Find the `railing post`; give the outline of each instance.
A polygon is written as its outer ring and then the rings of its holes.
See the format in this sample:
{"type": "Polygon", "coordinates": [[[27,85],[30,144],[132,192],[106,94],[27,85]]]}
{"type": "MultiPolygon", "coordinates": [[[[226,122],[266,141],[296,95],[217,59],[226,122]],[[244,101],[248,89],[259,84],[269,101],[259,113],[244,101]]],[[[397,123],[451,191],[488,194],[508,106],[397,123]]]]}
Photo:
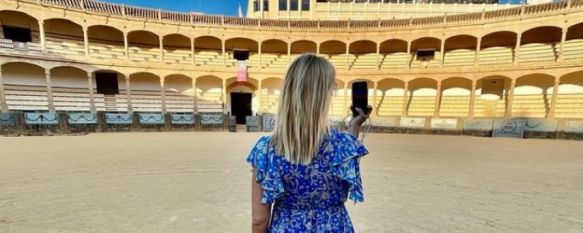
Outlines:
{"type": "Polygon", "coordinates": [[[381,44],[377,42],[376,54],[376,58],[377,70],[380,70],[381,65],[380,62],[380,46],[381,44]]]}
{"type": "Polygon", "coordinates": [[[159,41],[160,57],[160,62],[164,62],[165,58],[165,53],[163,43],[163,36],[159,36],[159,41]]]}
{"type": "Polygon", "coordinates": [[[483,8],[481,14],[481,20],[482,22],[485,21],[485,8],[483,8]]]}
{"type": "Polygon", "coordinates": [[[192,77],[192,110],[196,115],[198,112],[198,101],[196,89],[196,77],[194,74],[192,77]]]}
{"type": "Polygon", "coordinates": [[[441,67],[445,66],[444,65],[445,57],[445,36],[443,36],[441,40],[441,46],[440,50],[441,56],[441,67]]]}
{"type": "Polygon", "coordinates": [[[525,5],[523,4],[520,9],[520,18],[522,19],[524,17],[525,11],[525,5]]]}
{"type": "Polygon", "coordinates": [[[196,63],[195,48],[195,39],[193,38],[191,38],[191,48],[192,60],[192,64],[195,65],[196,63]]]}
{"type": "Polygon", "coordinates": [[[162,21],[162,13],[160,9],[157,10],[158,16],[158,20],[161,21],[162,21]]]}
{"type": "Polygon", "coordinates": [[[84,0],[79,0],[79,4],[81,8],[81,9],[85,10],[85,5],[84,0]]]}
{"type": "Polygon", "coordinates": [[[567,0],[567,4],[566,8],[568,11],[571,7],[572,0],[571,2],[571,0],[567,0]]]}
{"type": "Polygon", "coordinates": [[[560,83],[560,76],[559,76],[555,78],[554,83],[553,91],[552,96],[550,109],[548,114],[547,118],[554,119],[556,116],[556,107],[558,92],[559,87],[560,83]]]}
{"type": "Polygon", "coordinates": [[[126,60],[129,60],[130,56],[129,55],[129,50],[128,35],[127,31],[124,31],[123,35],[124,37],[124,49],[126,57],[126,60]]]}
{"type": "Polygon", "coordinates": [[[121,7],[122,14],[124,18],[128,18],[127,17],[126,11],[125,4],[122,4],[121,7]]]}

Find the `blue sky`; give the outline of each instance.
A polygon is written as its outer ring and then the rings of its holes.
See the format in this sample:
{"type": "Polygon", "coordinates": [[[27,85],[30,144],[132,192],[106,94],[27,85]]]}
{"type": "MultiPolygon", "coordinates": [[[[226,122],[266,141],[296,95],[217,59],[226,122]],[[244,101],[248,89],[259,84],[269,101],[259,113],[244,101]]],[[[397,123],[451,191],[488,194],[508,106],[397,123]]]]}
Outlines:
{"type": "Polygon", "coordinates": [[[187,12],[202,12],[208,14],[213,14],[237,16],[238,14],[238,3],[240,2],[242,7],[243,13],[245,16],[247,5],[247,0],[104,0],[108,2],[119,3],[130,5],[159,9],[157,8],[174,11],[187,12]]]}

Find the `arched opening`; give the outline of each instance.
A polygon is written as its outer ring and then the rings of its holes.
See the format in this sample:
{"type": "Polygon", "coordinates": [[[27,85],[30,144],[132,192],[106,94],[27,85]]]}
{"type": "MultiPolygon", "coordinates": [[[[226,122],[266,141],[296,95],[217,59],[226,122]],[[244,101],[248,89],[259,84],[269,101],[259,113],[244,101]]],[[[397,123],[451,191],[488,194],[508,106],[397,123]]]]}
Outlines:
{"type": "Polygon", "coordinates": [[[1,31],[0,36],[4,40],[2,44],[7,48],[25,49],[29,51],[41,52],[40,42],[39,27],[38,20],[28,14],[16,11],[4,10],[6,11],[0,11],[0,29],[1,31]]]}
{"type": "Polygon", "coordinates": [[[519,53],[519,63],[544,63],[556,61],[559,55],[560,49],[560,45],[562,34],[562,28],[551,26],[543,26],[530,29],[522,33],[521,42],[519,53]]]}
{"type": "Polygon", "coordinates": [[[335,116],[342,116],[346,115],[347,111],[344,104],[344,90],[345,84],[342,80],[336,79],[336,88],[332,97],[330,115],[335,116]]]}
{"type": "Polygon", "coordinates": [[[268,78],[261,81],[261,94],[260,105],[261,107],[260,112],[265,113],[269,113],[274,114],[278,112],[278,107],[279,99],[283,86],[283,80],[280,78],[268,78]]]}
{"type": "Polygon", "coordinates": [[[424,38],[419,38],[412,41],[411,44],[412,59],[410,62],[410,66],[413,68],[417,68],[440,67],[441,65],[442,56],[441,51],[441,40],[437,38],[431,37],[422,37],[424,38]]]}
{"type": "MultiPolygon", "coordinates": [[[[302,54],[307,53],[312,53],[316,54],[317,52],[317,45],[315,42],[307,40],[298,40],[300,41],[295,41],[291,43],[290,47],[290,51],[291,61],[295,60],[296,58],[302,54]]],[[[321,50],[320,53],[322,53],[321,50]]]]}
{"type": "Polygon", "coordinates": [[[139,30],[135,31],[128,32],[128,43],[129,57],[131,61],[140,62],[153,62],[160,61],[161,57],[160,58],[161,53],[159,45],[160,41],[157,35],[152,32],[147,31],[143,30],[139,30]]]}
{"type": "Polygon", "coordinates": [[[96,104],[97,111],[110,111],[114,112],[117,111],[122,112],[129,111],[128,96],[128,87],[126,84],[126,80],[125,75],[113,70],[98,70],[93,72],[94,80],[94,97],[96,104]]]}
{"type": "Polygon", "coordinates": [[[194,95],[193,82],[191,78],[187,76],[180,74],[174,74],[165,77],[164,82],[164,90],[166,97],[166,106],[167,112],[175,113],[176,112],[188,112],[190,113],[194,112],[194,95]]]}
{"type": "Polygon", "coordinates": [[[583,59],[583,23],[579,23],[569,27],[567,32],[566,39],[564,47],[563,60],[568,61],[579,60],[579,61],[583,59]]]}
{"type": "Polygon", "coordinates": [[[65,67],[56,67],[51,70],[51,76],[53,96],[55,108],[58,111],[91,111],[91,100],[89,92],[88,79],[88,75],[86,71],[73,67],[63,66],[65,67]]]}
{"type": "Polygon", "coordinates": [[[481,42],[481,46],[479,54],[479,64],[484,66],[501,65],[509,65],[513,63],[514,55],[514,48],[516,44],[517,36],[516,32],[504,31],[498,31],[486,35],[482,37],[481,42]]]}
{"type": "Polygon", "coordinates": [[[203,76],[196,79],[196,89],[197,105],[197,109],[199,113],[223,113],[223,92],[222,79],[218,77],[214,76],[203,76]]]}
{"type": "Polygon", "coordinates": [[[349,54],[355,58],[349,61],[349,65],[350,69],[378,69],[377,63],[377,59],[378,59],[376,51],[377,46],[375,42],[368,40],[362,40],[353,42],[349,46],[349,54]]]}
{"type": "Polygon", "coordinates": [[[477,38],[473,36],[469,35],[457,35],[449,38],[445,40],[444,48],[445,54],[444,62],[444,66],[473,66],[475,63],[475,58],[477,42],[477,38]]]}
{"type": "Polygon", "coordinates": [[[379,51],[382,57],[380,62],[381,64],[381,68],[391,69],[394,68],[405,68],[408,63],[407,60],[407,41],[396,39],[387,40],[382,42],[379,51]]]}
{"type": "Polygon", "coordinates": [[[429,78],[418,78],[410,81],[408,86],[409,96],[407,106],[407,112],[409,116],[433,116],[435,108],[435,102],[437,94],[437,81],[429,78]]]}
{"type": "Polygon", "coordinates": [[[475,103],[474,110],[474,117],[505,117],[507,98],[506,98],[510,85],[511,79],[508,77],[497,75],[480,78],[477,82],[475,103]]]}
{"type": "Polygon", "coordinates": [[[145,72],[138,73],[130,74],[131,103],[133,111],[138,112],[162,112],[162,101],[160,79],[157,75],[151,73],[145,72]]]}
{"type": "Polygon", "coordinates": [[[349,55],[346,54],[346,45],[344,42],[336,40],[329,40],[331,41],[326,41],[320,44],[320,54],[328,58],[331,63],[337,68],[348,68],[347,65],[349,61],[349,55]]]}
{"type": "Polygon", "coordinates": [[[64,56],[85,56],[85,50],[83,30],[82,26],[75,23],[69,20],[57,18],[53,19],[48,19],[44,21],[46,44],[46,51],[51,54],[56,54],[64,56]]]}
{"type": "Polygon", "coordinates": [[[234,55],[235,51],[247,52],[249,56],[247,60],[247,65],[251,67],[259,67],[258,47],[258,43],[257,41],[245,38],[232,38],[225,41],[226,52],[228,57],[233,62],[237,61],[234,55]]]}
{"type": "Polygon", "coordinates": [[[121,59],[125,58],[124,36],[123,32],[115,28],[110,26],[100,25],[89,26],[88,29],[89,53],[91,57],[103,59],[121,59]]]}
{"type": "Polygon", "coordinates": [[[283,68],[287,67],[288,63],[287,58],[287,43],[281,40],[273,39],[267,40],[262,42],[261,51],[262,49],[262,63],[263,67],[268,68],[283,68]]]}
{"type": "Polygon", "coordinates": [[[222,41],[218,38],[211,36],[202,36],[195,39],[195,60],[197,66],[223,66],[222,47],[222,41]]]}
{"type": "Polygon", "coordinates": [[[191,40],[187,37],[181,34],[171,34],[163,37],[164,61],[171,64],[192,64],[192,55],[191,46],[192,48],[191,40]]]}
{"type": "Polygon", "coordinates": [[[377,97],[379,104],[376,110],[379,116],[399,116],[402,114],[404,95],[404,81],[398,79],[392,78],[385,78],[387,79],[380,80],[377,85],[380,95],[377,97]]]}
{"type": "Polygon", "coordinates": [[[558,92],[555,113],[556,118],[583,118],[583,107],[579,107],[583,105],[583,71],[579,71],[577,72],[570,73],[561,77],[558,92]]]}
{"type": "Polygon", "coordinates": [[[514,91],[514,95],[512,107],[512,117],[524,117],[545,118],[550,111],[551,105],[552,94],[554,83],[554,77],[543,74],[532,74],[523,76],[517,79],[514,91]]]}
{"type": "Polygon", "coordinates": [[[443,80],[441,84],[441,93],[437,93],[441,95],[440,107],[439,109],[440,113],[439,115],[443,117],[465,117],[469,116],[469,110],[471,93],[472,81],[466,78],[458,77],[454,77],[443,80]]]}
{"type": "Polygon", "coordinates": [[[246,117],[256,115],[259,111],[259,99],[256,95],[257,91],[258,81],[249,77],[246,82],[237,81],[238,78],[235,77],[227,79],[226,83],[227,87],[226,90],[228,94],[226,97],[226,101],[225,108],[232,116],[236,116],[236,120],[237,124],[246,124],[246,117]]]}
{"type": "Polygon", "coordinates": [[[49,110],[49,104],[45,71],[42,67],[27,63],[10,63],[2,65],[2,71],[5,93],[8,109],[13,110],[49,110]]]}

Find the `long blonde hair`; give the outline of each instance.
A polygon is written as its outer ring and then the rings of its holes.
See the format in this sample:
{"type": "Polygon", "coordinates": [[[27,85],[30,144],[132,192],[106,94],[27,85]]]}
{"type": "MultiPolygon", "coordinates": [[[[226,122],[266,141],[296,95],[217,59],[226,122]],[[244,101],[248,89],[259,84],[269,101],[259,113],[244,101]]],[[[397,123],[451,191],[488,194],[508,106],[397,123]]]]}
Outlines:
{"type": "Polygon", "coordinates": [[[320,150],[320,145],[324,139],[330,132],[328,115],[332,94],[336,86],[335,75],[335,71],[333,65],[324,58],[311,54],[305,54],[296,59],[289,67],[283,84],[283,88],[279,100],[279,109],[277,123],[273,133],[271,143],[275,148],[278,154],[282,155],[289,161],[296,164],[309,164],[320,150]]]}

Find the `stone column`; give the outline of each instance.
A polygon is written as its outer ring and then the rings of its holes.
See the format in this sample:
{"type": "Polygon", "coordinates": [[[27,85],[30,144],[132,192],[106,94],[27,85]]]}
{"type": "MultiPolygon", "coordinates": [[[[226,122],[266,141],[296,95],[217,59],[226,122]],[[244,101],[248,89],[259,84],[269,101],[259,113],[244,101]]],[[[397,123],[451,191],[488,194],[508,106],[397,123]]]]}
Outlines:
{"type": "Polygon", "coordinates": [[[516,81],[515,79],[511,79],[510,88],[509,86],[507,97],[507,103],[506,108],[505,117],[512,117],[512,107],[513,103],[514,91],[516,83],[516,81]]]}
{"type": "Polygon", "coordinates": [[[192,60],[192,64],[194,65],[196,64],[195,51],[195,39],[192,38],[191,41],[191,48],[192,60]]]}
{"type": "Polygon", "coordinates": [[[513,65],[517,65],[519,62],[520,47],[521,43],[521,39],[522,33],[520,34],[518,34],[516,43],[514,51],[514,56],[513,65]]]}
{"type": "Polygon", "coordinates": [[[479,66],[479,60],[481,49],[481,38],[480,36],[477,40],[477,44],[475,54],[475,60],[474,64],[475,66],[479,66]]]}
{"type": "Polygon", "coordinates": [[[164,55],[165,57],[163,42],[163,37],[159,36],[159,41],[160,57],[160,62],[164,62],[164,55]]]}
{"type": "Polygon", "coordinates": [[[96,109],[94,93],[94,86],[93,81],[94,77],[92,76],[95,74],[91,73],[88,73],[88,88],[90,100],[90,110],[92,113],[96,113],[97,110],[96,109]]]}
{"type": "Polygon", "coordinates": [[[560,82],[560,77],[556,77],[554,81],[554,84],[552,96],[550,109],[548,114],[547,118],[554,119],[556,116],[556,111],[557,99],[560,82]]]}
{"type": "Polygon", "coordinates": [[[316,54],[319,55],[320,55],[320,43],[319,42],[317,43],[316,54]]]}
{"type": "Polygon", "coordinates": [[[221,40],[222,46],[222,51],[223,61],[223,65],[227,66],[226,65],[226,53],[225,42],[226,44],[225,40],[221,40]]]}
{"type": "Polygon", "coordinates": [[[1,112],[8,112],[8,107],[5,94],[3,78],[3,73],[0,65],[0,106],[1,112]]]}
{"type": "Polygon", "coordinates": [[[406,63],[406,67],[410,69],[411,67],[411,62],[412,58],[411,51],[411,42],[407,42],[407,54],[406,63]]]}
{"type": "Polygon", "coordinates": [[[403,100],[402,113],[402,117],[407,117],[408,115],[407,104],[408,106],[408,94],[409,96],[408,87],[408,81],[404,81],[404,93],[403,100]]]}
{"type": "Polygon", "coordinates": [[[39,33],[41,49],[44,51],[45,51],[46,47],[46,39],[45,34],[44,21],[39,21],[39,33]]]}
{"type": "Polygon", "coordinates": [[[351,44],[347,43],[346,48],[346,69],[348,70],[350,69],[349,64],[349,51],[350,45],[351,44]]]}
{"type": "Polygon", "coordinates": [[[442,92],[442,81],[440,80],[438,80],[437,85],[437,90],[436,97],[434,105],[434,112],[433,117],[437,118],[438,117],[440,116],[440,107],[442,92]]]}
{"type": "Polygon", "coordinates": [[[127,100],[128,110],[129,113],[133,113],[132,101],[131,88],[130,83],[130,79],[129,75],[125,75],[126,87],[126,96],[127,100]]]}
{"type": "Polygon", "coordinates": [[[123,33],[124,41],[124,47],[125,51],[126,59],[129,60],[129,48],[128,37],[128,33],[126,32],[123,33]]]}
{"type": "Polygon", "coordinates": [[[226,83],[226,79],[223,79],[222,82],[222,96],[223,108],[225,114],[227,111],[226,107],[227,97],[226,83]]]}
{"type": "Polygon", "coordinates": [[[287,58],[288,56],[288,65],[291,61],[291,43],[288,43],[287,58]]]}
{"type": "Polygon", "coordinates": [[[193,96],[193,110],[195,114],[198,113],[198,105],[197,100],[196,83],[196,78],[193,78],[192,80],[193,96]]]}
{"type": "Polygon", "coordinates": [[[440,50],[441,56],[441,67],[445,66],[444,65],[445,57],[445,40],[443,37],[441,40],[441,46],[440,50]]]}
{"type": "Polygon", "coordinates": [[[88,56],[89,56],[89,45],[88,32],[88,28],[84,27],[83,28],[84,43],[85,55],[88,56]]]}
{"type": "Polygon", "coordinates": [[[165,79],[163,78],[160,79],[161,97],[161,109],[163,114],[166,114],[167,111],[166,106],[166,102],[165,85],[165,79]]]}
{"type": "Polygon", "coordinates": [[[262,42],[260,42],[258,43],[258,47],[259,63],[259,68],[260,68],[264,67],[262,65],[262,42]]]}
{"type": "Polygon", "coordinates": [[[564,59],[564,48],[565,46],[567,33],[567,29],[562,29],[561,44],[558,58],[557,60],[558,62],[562,62],[564,59]]]}
{"type": "Polygon", "coordinates": [[[381,66],[380,61],[380,43],[377,43],[376,54],[376,59],[377,69],[380,69],[381,66]]]}
{"type": "Polygon", "coordinates": [[[375,81],[373,85],[373,103],[371,104],[372,108],[373,106],[374,116],[378,116],[378,101],[377,103],[378,97],[377,93],[378,85],[378,81],[375,81]]]}
{"type": "Polygon", "coordinates": [[[55,107],[54,103],[52,87],[51,74],[50,70],[45,70],[45,78],[47,86],[48,102],[48,107],[49,111],[55,111],[55,107]]]}
{"type": "Polygon", "coordinates": [[[476,80],[472,80],[471,92],[470,97],[469,114],[469,118],[473,118],[474,116],[475,102],[476,94],[477,82],[476,80]]]}
{"type": "Polygon", "coordinates": [[[261,104],[262,98],[262,80],[259,80],[258,83],[258,88],[256,96],[257,100],[258,114],[261,114],[263,112],[262,107],[262,102],[261,104]]]}

